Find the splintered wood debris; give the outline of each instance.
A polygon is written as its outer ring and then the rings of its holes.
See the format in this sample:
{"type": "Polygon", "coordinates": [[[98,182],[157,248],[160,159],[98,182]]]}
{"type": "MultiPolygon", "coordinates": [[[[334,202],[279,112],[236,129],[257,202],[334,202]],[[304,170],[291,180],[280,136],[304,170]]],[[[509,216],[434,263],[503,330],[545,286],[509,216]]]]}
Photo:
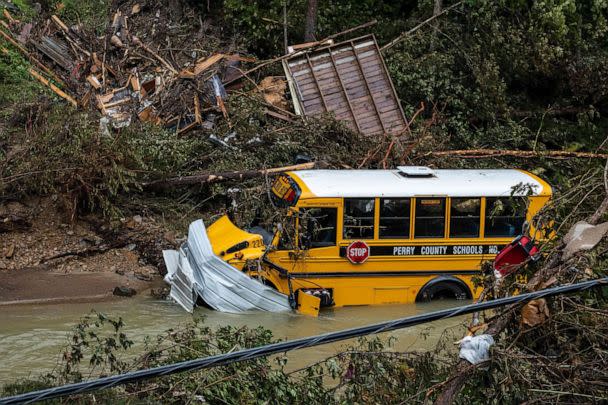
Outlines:
{"type": "Polygon", "coordinates": [[[122,2],[113,12],[103,36],[88,31],[80,24],[69,26],[57,15],[52,14],[33,22],[21,22],[5,9],[0,20],[0,39],[14,47],[34,64],[29,70],[33,78],[73,105],[83,108],[97,108],[103,115],[103,126],[109,123],[115,128],[127,127],[135,119],[163,126],[180,134],[196,129],[212,130],[219,113],[233,127],[225,101],[228,97],[225,86],[234,90],[252,82],[268,117],[291,122],[299,115],[306,117],[332,113],[336,119],[345,121],[355,130],[368,135],[386,134],[401,135],[407,124],[374,37],[370,35],[335,44],[332,39],[373,23],[365,24],[316,42],[290,46],[288,54],[259,64],[248,70],[241,69],[242,64],[257,61],[233,50],[229,44],[220,44],[218,32],[207,35],[195,9],[183,16],[179,24],[174,24],[167,9],[158,9],[155,2],[141,0],[122,2]],[[286,76],[269,76],[257,83],[248,75],[261,68],[282,61],[286,76]],[[294,113],[288,100],[288,89],[291,94],[294,113]]]}
{"type": "Polygon", "coordinates": [[[321,48],[308,52],[298,52],[282,61],[288,81],[296,113],[305,116],[316,116],[326,113],[333,113],[336,119],[345,121],[353,129],[367,135],[390,134],[399,135],[407,129],[407,123],[391,80],[373,34],[321,48]]]}
{"type": "Polygon", "coordinates": [[[227,96],[223,83],[224,77],[228,72],[231,80],[239,79],[240,63],[256,61],[234,52],[217,52],[221,44],[201,30],[193,32],[191,25],[197,23],[198,15],[193,11],[187,17],[191,24],[173,24],[167,10],[156,8],[156,3],[142,0],[138,2],[127,1],[114,10],[105,34],[100,37],[78,25],[69,26],[58,15],[50,15],[32,23],[22,23],[5,8],[2,12],[0,38],[16,48],[35,65],[29,70],[32,77],[75,106],[97,108],[115,128],[127,126],[135,119],[161,125],[180,133],[199,127],[208,129],[213,127],[213,121],[206,121],[206,116],[220,113],[228,119],[229,113],[224,102],[227,96]]]}

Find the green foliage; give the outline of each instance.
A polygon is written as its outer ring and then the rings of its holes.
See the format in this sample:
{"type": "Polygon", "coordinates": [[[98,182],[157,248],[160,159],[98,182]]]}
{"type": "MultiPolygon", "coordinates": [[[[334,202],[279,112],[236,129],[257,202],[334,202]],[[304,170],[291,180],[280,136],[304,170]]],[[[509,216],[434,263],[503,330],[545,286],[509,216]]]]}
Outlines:
{"type": "Polygon", "coordinates": [[[108,0],[53,0],[49,2],[49,7],[55,10],[60,3],[63,7],[59,7],[59,13],[60,18],[65,19],[66,23],[75,24],[82,24],[86,30],[101,34],[104,32],[109,16],[109,12],[112,2],[108,0]]]}
{"type": "MultiPolygon", "coordinates": [[[[387,62],[397,89],[410,115],[422,101],[427,107],[423,115],[430,118],[433,113],[440,112],[439,132],[451,134],[450,146],[455,148],[500,147],[530,149],[535,146],[554,148],[585,139],[586,148],[592,148],[602,142],[606,123],[603,117],[607,106],[606,89],[598,77],[608,63],[606,56],[608,5],[604,2],[591,1],[579,2],[560,0],[530,2],[477,0],[467,2],[465,7],[441,17],[433,28],[420,29],[390,51],[387,56],[387,62]],[[550,114],[544,118],[543,111],[571,107],[595,112],[587,118],[583,137],[577,127],[576,114],[550,114]],[[538,132],[540,141],[534,142],[538,132]]],[[[424,1],[412,21],[420,21],[428,11],[432,2],[424,1]]],[[[413,125],[419,129],[420,120],[413,125]]]]}
{"type": "Polygon", "coordinates": [[[110,318],[101,313],[93,312],[89,315],[84,316],[74,328],[69,343],[63,354],[63,364],[56,377],[62,383],[77,382],[82,381],[84,377],[81,367],[82,360],[88,360],[88,375],[94,373],[100,375],[108,373],[119,373],[127,371],[129,365],[120,358],[120,352],[128,350],[133,344],[122,331],[124,324],[121,318],[116,319],[110,318]]]}
{"type": "Polygon", "coordinates": [[[0,52],[0,117],[6,115],[5,108],[16,103],[24,103],[33,100],[40,92],[41,87],[34,80],[28,72],[30,65],[13,47],[2,39],[0,39],[0,45],[6,49],[6,52],[0,52]]]}
{"type": "MultiPolygon", "coordinates": [[[[231,28],[234,35],[246,38],[246,44],[249,50],[262,57],[279,55],[284,53],[283,40],[283,7],[286,2],[287,8],[288,40],[289,45],[298,44],[304,42],[304,29],[307,0],[280,0],[246,1],[228,0],[223,2],[224,21],[231,28]]],[[[398,34],[403,25],[401,17],[408,15],[415,6],[416,2],[412,0],[403,0],[396,2],[380,0],[350,1],[331,1],[318,1],[316,40],[320,40],[328,36],[364,23],[377,19],[378,23],[374,30],[376,35],[382,40],[388,40],[398,34]]]]}
{"type": "Polygon", "coordinates": [[[139,189],[142,181],[159,172],[177,172],[198,155],[200,142],[195,139],[179,138],[173,133],[164,131],[157,127],[131,127],[113,134],[107,134],[99,128],[98,116],[76,110],[61,104],[45,104],[21,111],[12,119],[22,124],[15,123],[15,130],[3,132],[1,141],[11,145],[17,137],[22,147],[8,150],[5,164],[0,167],[2,192],[19,195],[36,194],[58,194],[64,198],[66,207],[72,212],[100,209],[109,215],[117,212],[112,200],[120,193],[139,189]]]}

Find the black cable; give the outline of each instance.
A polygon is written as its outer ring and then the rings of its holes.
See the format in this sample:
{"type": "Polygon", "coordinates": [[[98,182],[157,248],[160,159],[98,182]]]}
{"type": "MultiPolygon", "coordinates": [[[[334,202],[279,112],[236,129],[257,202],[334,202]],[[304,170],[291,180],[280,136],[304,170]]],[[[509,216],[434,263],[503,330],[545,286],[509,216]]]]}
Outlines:
{"type": "Polygon", "coordinates": [[[536,299],[585,290],[602,285],[608,285],[608,277],[605,278],[528,293],[428,313],[335,332],[271,344],[254,348],[161,366],[150,369],[139,370],[119,375],[105,377],[90,381],[70,384],[26,393],[0,399],[0,404],[8,404],[27,403],[108,388],[118,385],[181,372],[209,368],[257,358],[277,353],[290,351],[367,335],[390,331],[409,327],[420,324],[513,304],[517,304],[536,299]]]}

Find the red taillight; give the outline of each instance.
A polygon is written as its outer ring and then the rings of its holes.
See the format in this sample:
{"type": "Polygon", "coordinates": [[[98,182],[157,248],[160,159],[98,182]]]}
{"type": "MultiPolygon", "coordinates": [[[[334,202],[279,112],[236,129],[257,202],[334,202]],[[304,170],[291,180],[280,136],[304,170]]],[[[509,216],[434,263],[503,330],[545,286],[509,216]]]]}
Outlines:
{"type": "Polygon", "coordinates": [[[290,189],[284,198],[286,201],[290,203],[293,202],[296,194],[294,190],[292,189],[290,189]]]}

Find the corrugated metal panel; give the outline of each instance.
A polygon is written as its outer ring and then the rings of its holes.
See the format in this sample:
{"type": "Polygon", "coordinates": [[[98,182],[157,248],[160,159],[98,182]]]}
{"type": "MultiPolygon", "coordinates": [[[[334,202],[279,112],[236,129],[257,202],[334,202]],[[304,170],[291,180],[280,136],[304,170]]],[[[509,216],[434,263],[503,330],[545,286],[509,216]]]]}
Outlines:
{"type": "Polygon", "coordinates": [[[206,303],[214,309],[222,312],[237,313],[254,310],[277,312],[285,312],[292,311],[287,296],[253,278],[227,263],[214,253],[202,219],[190,223],[188,239],[179,251],[167,250],[163,254],[168,271],[165,281],[171,285],[171,297],[181,305],[186,311],[192,312],[197,296],[201,297],[206,303]]]}
{"type": "Polygon", "coordinates": [[[407,123],[373,34],[305,53],[299,53],[285,60],[284,65],[292,93],[296,114],[314,116],[329,112],[334,113],[336,119],[348,122],[351,127],[366,135],[387,134],[400,134],[405,130],[407,123]]]}

